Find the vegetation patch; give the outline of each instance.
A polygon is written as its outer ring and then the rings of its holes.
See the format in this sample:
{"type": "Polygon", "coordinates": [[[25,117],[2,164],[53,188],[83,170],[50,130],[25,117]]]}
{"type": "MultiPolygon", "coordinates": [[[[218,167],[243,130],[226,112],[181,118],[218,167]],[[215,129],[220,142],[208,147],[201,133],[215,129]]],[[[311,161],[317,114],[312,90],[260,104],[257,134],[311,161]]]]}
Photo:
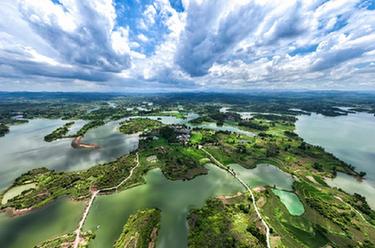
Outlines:
{"type": "Polygon", "coordinates": [[[125,155],[112,162],[107,163],[94,166],[87,170],[75,172],[59,172],[45,168],[34,169],[24,174],[17,178],[11,188],[30,183],[36,184],[37,188],[31,188],[8,200],[5,204],[1,205],[1,209],[10,208],[18,209],[35,208],[40,207],[59,197],[66,195],[76,199],[89,196],[90,188],[101,189],[109,188],[117,185],[125,178],[129,175],[130,171],[136,164],[136,159],[135,155],[125,155]]]}
{"type": "Polygon", "coordinates": [[[127,222],[124,226],[123,230],[120,236],[117,240],[114,245],[115,248],[121,248],[125,247],[134,248],[154,248],[156,245],[156,241],[158,232],[160,225],[160,210],[156,209],[147,209],[145,210],[140,210],[135,213],[128,218],[127,222]]]}
{"type": "Polygon", "coordinates": [[[163,124],[159,121],[146,118],[132,118],[132,119],[122,122],[120,127],[120,131],[125,134],[132,134],[140,132],[149,132],[155,129],[161,128],[163,124]]]}
{"type": "Polygon", "coordinates": [[[169,143],[167,139],[160,137],[157,139],[148,139],[141,142],[140,147],[141,152],[142,156],[146,158],[155,154],[157,154],[157,162],[144,161],[152,166],[158,166],[166,177],[171,180],[189,180],[199,175],[207,174],[208,170],[201,163],[202,159],[207,158],[206,154],[202,151],[194,147],[186,146],[176,143],[169,143]]]}
{"type": "Polygon", "coordinates": [[[255,211],[252,207],[250,197],[245,195],[241,195],[239,196],[231,197],[230,199],[222,198],[226,200],[212,199],[208,200],[205,206],[199,209],[194,209],[190,211],[188,218],[189,229],[188,242],[188,248],[215,247],[266,247],[266,238],[264,232],[257,228],[257,219],[255,211]]]}
{"type": "Polygon", "coordinates": [[[5,133],[6,135],[9,131],[9,127],[6,125],[2,123],[0,123],[0,137],[5,136],[5,133]]]}
{"type": "Polygon", "coordinates": [[[93,120],[95,121],[90,121],[90,122],[85,124],[76,134],[75,136],[84,136],[88,130],[104,125],[106,123],[102,120],[93,120]]]}
{"type": "Polygon", "coordinates": [[[51,133],[45,136],[44,139],[47,142],[51,142],[58,139],[64,138],[67,133],[69,132],[69,128],[75,123],[73,122],[67,122],[69,123],[65,123],[63,126],[56,129],[51,133]]]}
{"type": "MultiPolygon", "coordinates": [[[[73,248],[73,244],[75,239],[76,234],[74,233],[71,233],[63,235],[47,240],[47,241],[42,242],[34,247],[35,248],[73,248]]],[[[78,247],[81,248],[88,248],[89,241],[95,238],[95,234],[89,231],[86,232],[81,232],[81,237],[82,241],[80,243],[78,247]]]]}

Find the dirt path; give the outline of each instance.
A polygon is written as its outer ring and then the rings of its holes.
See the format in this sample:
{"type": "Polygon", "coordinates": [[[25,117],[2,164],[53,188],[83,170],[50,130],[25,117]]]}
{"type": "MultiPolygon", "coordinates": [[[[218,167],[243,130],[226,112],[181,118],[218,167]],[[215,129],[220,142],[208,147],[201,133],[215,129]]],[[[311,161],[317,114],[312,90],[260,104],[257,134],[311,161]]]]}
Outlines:
{"type": "Polygon", "coordinates": [[[139,156],[137,152],[136,155],[136,166],[135,166],[131,169],[128,177],[127,177],[123,180],[117,185],[112,187],[99,190],[95,191],[92,191],[92,194],[89,202],[79,223],[79,227],[75,230],[76,236],[73,246],[74,248],[78,248],[79,245],[81,240],[81,231],[87,217],[91,208],[92,204],[99,193],[109,191],[116,190],[123,185],[126,181],[130,179],[133,174],[133,172],[139,165],[139,156]]]}
{"type": "Polygon", "coordinates": [[[75,232],[76,233],[76,237],[73,246],[75,248],[77,248],[80,242],[80,236],[81,230],[88,214],[94,200],[99,192],[100,191],[94,191],[93,190],[92,195],[88,204],[81,219],[79,223],[79,225],[75,232]]]}
{"type": "Polygon", "coordinates": [[[339,200],[348,206],[360,216],[366,223],[370,225],[368,222],[360,212],[354,208],[348,203],[344,201],[341,197],[337,196],[334,197],[339,200]]]}
{"type": "Polygon", "coordinates": [[[232,169],[225,166],[219,161],[211,154],[203,148],[200,150],[203,150],[217,166],[231,174],[234,177],[245,187],[250,194],[251,196],[253,205],[258,217],[259,218],[266,229],[266,237],[267,247],[269,248],[271,247],[270,242],[270,230],[267,224],[262,217],[256,203],[255,197],[252,191],[248,185],[241,179],[240,179],[232,169]]]}

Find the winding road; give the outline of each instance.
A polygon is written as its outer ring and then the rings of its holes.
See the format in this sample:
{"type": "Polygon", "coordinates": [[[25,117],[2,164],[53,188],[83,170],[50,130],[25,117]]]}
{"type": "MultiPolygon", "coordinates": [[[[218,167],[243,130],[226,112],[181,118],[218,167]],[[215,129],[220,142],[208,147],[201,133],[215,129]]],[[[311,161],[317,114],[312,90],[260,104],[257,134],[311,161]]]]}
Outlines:
{"type": "Polygon", "coordinates": [[[266,238],[267,248],[271,248],[270,241],[270,230],[267,224],[264,219],[263,219],[257,206],[256,203],[255,197],[250,187],[240,178],[239,178],[233,170],[229,168],[224,165],[219,161],[210,153],[203,148],[200,149],[205,152],[210,158],[219,168],[223,169],[228,172],[240,182],[247,190],[250,193],[252,200],[253,205],[258,217],[259,218],[266,229],[266,238]]]}
{"type": "Polygon", "coordinates": [[[92,205],[96,197],[99,193],[104,192],[115,190],[117,191],[118,188],[122,186],[125,182],[131,178],[133,174],[133,172],[139,165],[139,155],[140,154],[136,153],[136,166],[133,167],[130,171],[129,175],[117,185],[112,187],[106,188],[99,190],[93,191],[91,192],[92,194],[89,202],[87,206],[79,223],[79,227],[75,230],[76,236],[73,246],[74,248],[78,248],[79,245],[81,240],[81,231],[89,212],[92,205]]]}

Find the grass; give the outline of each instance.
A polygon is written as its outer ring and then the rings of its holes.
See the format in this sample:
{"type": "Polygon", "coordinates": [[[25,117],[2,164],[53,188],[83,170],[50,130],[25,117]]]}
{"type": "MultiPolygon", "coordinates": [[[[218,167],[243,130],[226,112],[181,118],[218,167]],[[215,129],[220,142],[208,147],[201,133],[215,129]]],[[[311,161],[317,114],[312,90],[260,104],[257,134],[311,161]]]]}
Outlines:
{"type": "Polygon", "coordinates": [[[120,127],[120,131],[125,134],[132,134],[140,132],[148,132],[161,127],[163,125],[160,121],[148,119],[146,118],[132,118],[132,119],[122,122],[120,127]]]}
{"type": "MultiPolygon", "coordinates": [[[[70,234],[66,234],[47,240],[42,242],[34,247],[35,248],[46,248],[67,247],[72,247],[72,245],[75,239],[75,233],[68,233],[70,234]]],[[[79,244],[79,248],[84,248],[88,247],[88,244],[90,240],[95,238],[95,234],[89,231],[90,232],[85,232],[81,233],[81,238],[84,240],[79,244]]]]}
{"type": "Polygon", "coordinates": [[[47,142],[51,142],[55,140],[63,138],[69,131],[69,128],[75,123],[73,122],[67,122],[69,123],[65,123],[63,126],[56,129],[51,133],[45,136],[44,139],[47,142]]]}
{"type": "Polygon", "coordinates": [[[152,243],[155,245],[157,234],[160,224],[160,210],[154,209],[147,209],[145,210],[140,210],[135,213],[128,218],[127,222],[124,226],[123,230],[120,236],[115,243],[113,247],[116,248],[130,247],[137,248],[148,248],[150,243],[152,243]]]}
{"type": "Polygon", "coordinates": [[[251,203],[248,197],[244,195],[239,196],[235,196],[229,200],[221,201],[217,199],[211,199],[207,201],[205,206],[199,209],[195,209],[191,210],[188,219],[189,226],[188,247],[192,248],[199,247],[266,247],[264,236],[261,231],[257,229],[256,224],[257,222],[255,212],[251,207],[251,203]]]}
{"type": "Polygon", "coordinates": [[[34,169],[18,177],[10,188],[12,188],[29,183],[34,183],[37,187],[26,190],[20,194],[8,200],[6,204],[1,204],[1,209],[11,207],[16,209],[33,208],[38,208],[62,196],[66,195],[76,199],[89,195],[89,190],[93,187],[99,189],[111,187],[118,184],[129,175],[130,169],[136,165],[135,155],[125,155],[112,162],[97,165],[90,168],[91,169],[75,172],[58,172],[44,168],[34,169]]]}
{"type": "Polygon", "coordinates": [[[160,168],[163,173],[168,179],[173,180],[189,180],[197,176],[207,174],[208,170],[201,164],[202,159],[207,158],[206,154],[202,151],[194,147],[190,146],[184,146],[178,143],[170,143],[163,138],[142,141],[140,145],[140,149],[142,156],[142,161],[152,166],[156,166],[160,168]],[[157,163],[151,163],[146,160],[147,156],[157,155],[157,163]]]}

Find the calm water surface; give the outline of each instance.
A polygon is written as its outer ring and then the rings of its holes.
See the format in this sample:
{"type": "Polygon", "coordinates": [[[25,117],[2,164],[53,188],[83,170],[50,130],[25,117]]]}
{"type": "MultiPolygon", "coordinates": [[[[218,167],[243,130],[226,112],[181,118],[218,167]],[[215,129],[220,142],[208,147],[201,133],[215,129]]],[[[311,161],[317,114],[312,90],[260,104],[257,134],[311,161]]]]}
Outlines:
{"type": "Polygon", "coordinates": [[[327,117],[317,114],[313,114],[309,116],[304,115],[299,117],[296,123],[296,131],[306,142],[324,147],[327,151],[332,153],[337,157],[346,162],[355,166],[357,171],[364,171],[367,173],[366,180],[361,183],[350,177],[341,173],[334,179],[327,182],[332,185],[341,188],[349,193],[358,193],[366,197],[371,206],[375,209],[375,119],[374,115],[366,113],[356,113],[345,116],[331,117],[327,117]]]}
{"type": "Polygon", "coordinates": [[[171,181],[165,178],[159,169],[149,171],[146,176],[146,184],[118,193],[110,195],[99,196],[94,203],[85,225],[85,229],[97,229],[96,234],[96,238],[91,242],[90,247],[111,247],[113,243],[119,236],[126,221],[130,215],[139,209],[152,207],[161,209],[161,227],[158,239],[158,247],[187,247],[187,228],[186,219],[189,209],[202,207],[207,199],[216,195],[229,194],[233,194],[244,189],[232,176],[213,165],[207,165],[209,171],[208,175],[200,176],[188,181],[171,181]]]}
{"type": "MultiPolygon", "coordinates": [[[[85,149],[73,149],[70,144],[72,139],[62,139],[51,142],[44,142],[44,136],[48,134],[68,121],[44,119],[34,119],[25,124],[10,126],[10,133],[0,138],[0,189],[3,189],[10,185],[14,179],[23,173],[33,168],[46,167],[58,170],[76,170],[85,169],[98,163],[114,160],[121,155],[137,149],[138,145],[138,137],[133,135],[125,135],[118,132],[118,122],[110,122],[103,126],[89,130],[83,140],[83,142],[99,144],[100,148],[95,150],[85,149]]],[[[85,122],[79,121],[71,128],[78,130],[85,122]]]]}
{"type": "MultiPolygon", "coordinates": [[[[158,239],[158,247],[164,248],[171,247],[187,247],[187,228],[186,217],[189,209],[202,207],[207,199],[214,196],[221,195],[228,195],[244,190],[242,186],[232,176],[213,165],[207,165],[209,171],[208,175],[196,177],[195,179],[188,181],[171,181],[166,179],[158,168],[147,173],[146,178],[147,184],[130,189],[117,194],[101,196],[96,199],[85,226],[86,229],[97,229],[97,235],[95,240],[91,243],[90,247],[109,247],[117,239],[121,232],[122,228],[130,214],[134,213],[138,209],[150,207],[155,207],[162,210],[161,221],[161,227],[158,239]]],[[[255,169],[250,170],[242,168],[238,165],[232,165],[234,169],[241,174],[247,183],[253,187],[263,185],[275,185],[284,189],[291,189],[292,179],[289,175],[270,165],[260,165],[255,169]],[[276,173],[271,177],[269,173],[276,173]]]]}
{"type": "Polygon", "coordinates": [[[36,210],[26,215],[17,217],[10,218],[4,214],[0,214],[0,247],[5,248],[20,248],[33,247],[39,243],[54,237],[64,234],[72,232],[76,229],[84,208],[84,202],[74,202],[66,199],[60,199],[52,203],[45,207],[36,210]]]}
{"type": "MultiPolygon", "coordinates": [[[[158,168],[146,174],[146,184],[111,195],[99,196],[95,201],[84,228],[95,230],[97,237],[91,242],[90,247],[111,247],[113,243],[118,237],[129,215],[140,209],[154,207],[162,209],[161,227],[158,239],[158,247],[187,247],[187,226],[186,219],[189,209],[202,207],[207,199],[214,196],[234,194],[239,191],[243,191],[243,187],[229,174],[212,165],[206,165],[209,169],[208,175],[198,177],[189,181],[171,181],[166,179],[158,168]]],[[[138,137],[124,135],[118,132],[118,122],[110,122],[104,126],[89,130],[82,142],[98,144],[101,148],[97,150],[75,150],[70,147],[70,139],[56,141],[49,143],[43,141],[44,136],[66,122],[61,120],[33,120],[26,124],[11,127],[11,133],[0,139],[0,173],[2,187],[9,185],[13,179],[29,169],[44,166],[60,170],[76,170],[90,167],[96,163],[114,159],[122,154],[136,149],[138,145],[138,137]]],[[[61,199],[46,207],[21,217],[10,218],[0,214],[0,247],[20,247],[25,244],[34,244],[60,234],[70,232],[75,228],[83,211],[83,204],[61,199]]],[[[248,170],[236,165],[232,165],[238,174],[252,187],[263,185],[275,185],[281,189],[290,190],[293,180],[291,176],[270,165],[259,165],[256,169],[248,170]]],[[[160,117],[164,123],[183,123],[187,121],[171,117],[160,117]]]]}
{"type": "Polygon", "coordinates": [[[299,216],[303,214],[304,212],[304,207],[297,195],[291,192],[286,191],[277,189],[272,189],[272,192],[276,195],[278,196],[281,201],[285,206],[290,214],[295,216],[299,216]]]}

